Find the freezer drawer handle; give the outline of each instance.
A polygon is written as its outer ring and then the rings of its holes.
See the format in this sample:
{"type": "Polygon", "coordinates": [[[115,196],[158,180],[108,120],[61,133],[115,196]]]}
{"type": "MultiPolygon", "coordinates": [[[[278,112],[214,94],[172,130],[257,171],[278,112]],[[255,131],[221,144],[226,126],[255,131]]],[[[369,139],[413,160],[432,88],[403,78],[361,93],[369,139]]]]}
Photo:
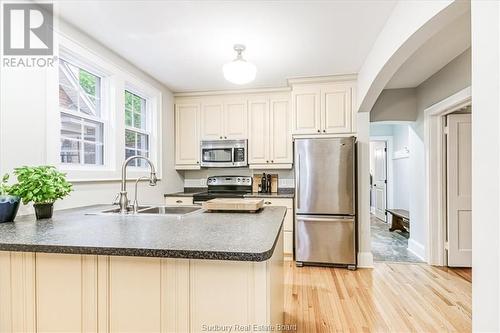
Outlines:
{"type": "Polygon", "coordinates": [[[324,218],[319,217],[315,218],[310,218],[296,216],[298,221],[313,222],[320,222],[339,221],[352,221],[355,219],[352,217],[344,217],[324,218]]]}

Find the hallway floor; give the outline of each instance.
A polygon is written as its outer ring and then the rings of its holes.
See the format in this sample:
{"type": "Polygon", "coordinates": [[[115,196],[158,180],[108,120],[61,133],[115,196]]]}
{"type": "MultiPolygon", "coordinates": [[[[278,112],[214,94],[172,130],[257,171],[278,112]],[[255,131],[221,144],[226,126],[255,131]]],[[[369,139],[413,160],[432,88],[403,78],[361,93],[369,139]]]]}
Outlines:
{"type": "Polygon", "coordinates": [[[390,223],[384,223],[373,215],[371,215],[371,226],[372,250],[374,261],[405,262],[416,262],[414,263],[422,262],[422,260],[416,256],[407,249],[408,245],[408,240],[409,234],[399,231],[389,232],[390,223]]]}
{"type": "Polygon", "coordinates": [[[359,269],[355,271],[339,268],[315,267],[296,267],[294,262],[285,262],[285,324],[296,325],[296,330],[289,331],[306,333],[321,332],[471,332],[472,294],[471,283],[457,274],[454,270],[444,269],[417,263],[398,263],[376,262],[373,269],[359,269]]]}

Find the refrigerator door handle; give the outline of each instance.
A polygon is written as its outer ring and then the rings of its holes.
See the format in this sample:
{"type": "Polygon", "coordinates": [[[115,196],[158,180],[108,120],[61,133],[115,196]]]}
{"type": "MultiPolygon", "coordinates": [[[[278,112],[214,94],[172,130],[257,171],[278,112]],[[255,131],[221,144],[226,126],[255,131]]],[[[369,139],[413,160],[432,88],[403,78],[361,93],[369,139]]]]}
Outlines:
{"type": "Polygon", "coordinates": [[[297,163],[296,182],[296,193],[297,209],[300,209],[300,154],[298,154],[297,159],[297,163]]]}

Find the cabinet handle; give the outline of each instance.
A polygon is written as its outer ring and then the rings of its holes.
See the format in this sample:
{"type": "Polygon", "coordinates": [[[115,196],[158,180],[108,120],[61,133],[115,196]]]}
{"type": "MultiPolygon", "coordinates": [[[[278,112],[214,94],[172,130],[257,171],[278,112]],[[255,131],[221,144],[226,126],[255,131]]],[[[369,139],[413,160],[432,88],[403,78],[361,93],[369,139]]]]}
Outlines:
{"type": "Polygon", "coordinates": [[[221,139],[224,137],[220,136],[220,140],[221,139]]]}
{"type": "Polygon", "coordinates": [[[183,203],[183,201],[181,200],[176,200],[176,203],[183,203]]]}
{"type": "Polygon", "coordinates": [[[199,161],[195,162],[198,164],[199,164],[199,161]]]}
{"type": "Polygon", "coordinates": [[[317,132],[320,133],[321,132],[318,128],[317,132]]]}
{"type": "Polygon", "coordinates": [[[272,161],[271,159],[271,163],[274,163],[273,159],[272,161]]]}
{"type": "Polygon", "coordinates": [[[227,139],[227,136],[224,136],[225,139],[227,139]]]}
{"type": "Polygon", "coordinates": [[[326,130],[323,130],[324,133],[326,133],[326,130]]]}
{"type": "Polygon", "coordinates": [[[269,163],[269,160],[266,160],[266,163],[269,163]]]}
{"type": "Polygon", "coordinates": [[[267,201],[265,202],[263,203],[267,205],[273,204],[269,201],[267,201]]]}

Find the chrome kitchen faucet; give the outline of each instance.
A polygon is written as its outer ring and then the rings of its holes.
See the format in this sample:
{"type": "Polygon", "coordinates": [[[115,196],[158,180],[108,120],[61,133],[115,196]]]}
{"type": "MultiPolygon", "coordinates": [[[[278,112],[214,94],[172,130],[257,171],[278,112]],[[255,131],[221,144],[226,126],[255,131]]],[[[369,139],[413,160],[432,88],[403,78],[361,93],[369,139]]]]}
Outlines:
{"type": "Polygon", "coordinates": [[[129,202],[127,197],[126,184],[126,170],[129,163],[133,160],[137,159],[141,159],[145,160],[148,164],[150,168],[150,172],[149,183],[150,186],[154,186],[157,184],[157,180],[155,168],[152,162],[147,158],[143,156],[136,155],[128,158],[123,162],[122,166],[121,189],[119,193],[119,199],[115,203],[119,205],[120,209],[120,213],[124,214],[128,212],[129,202]]]}

